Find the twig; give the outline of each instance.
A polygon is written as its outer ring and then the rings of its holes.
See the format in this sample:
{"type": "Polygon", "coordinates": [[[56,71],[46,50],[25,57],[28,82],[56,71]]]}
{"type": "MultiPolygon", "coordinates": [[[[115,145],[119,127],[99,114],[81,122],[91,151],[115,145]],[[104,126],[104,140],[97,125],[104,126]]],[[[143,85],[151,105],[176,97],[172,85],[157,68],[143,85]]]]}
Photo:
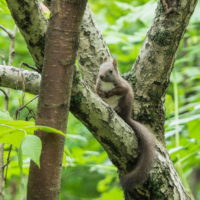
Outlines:
{"type": "Polygon", "coordinates": [[[8,154],[6,164],[5,163],[3,170],[5,167],[5,174],[4,179],[6,185],[7,176],[8,170],[8,166],[10,162],[10,156],[12,149],[12,145],[10,145],[8,154]]]}
{"type": "Polygon", "coordinates": [[[25,119],[27,121],[29,121],[32,117],[35,121],[36,118],[36,115],[34,111],[28,107],[26,106],[27,111],[28,109],[28,113],[25,119]]]}
{"type": "Polygon", "coordinates": [[[6,32],[10,39],[13,39],[14,37],[13,33],[4,27],[5,26],[0,25],[0,28],[4,31],[6,32]]]}
{"type": "Polygon", "coordinates": [[[16,120],[19,116],[19,114],[25,107],[26,109],[27,105],[34,101],[37,97],[38,99],[38,95],[36,96],[28,102],[22,106],[18,109],[16,111],[15,116],[16,120]]]}
{"type": "Polygon", "coordinates": [[[22,66],[23,65],[29,68],[34,70],[35,71],[40,72],[40,70],[38,70],[38,68],[32,66],[24,62],[22,62],[22,66]]]}
{"type": "Polygon", "coordinates": [[[12,38],[10,37],[11,42],[10,43],[9,52],[8,65],[12,65],[15,54],[15,40],[17,31],[17,27],[15,24],[14,29],[12,34],[12,38]]]}
{"type": "Polygon", "coordinates": [[[4,94],[5,102],[5,110],[8,110],[9,101],[9,97],[7,93],[6,94],[6,90],[5,92],[4,90],[0,88],[0,91],[4,94]]]}

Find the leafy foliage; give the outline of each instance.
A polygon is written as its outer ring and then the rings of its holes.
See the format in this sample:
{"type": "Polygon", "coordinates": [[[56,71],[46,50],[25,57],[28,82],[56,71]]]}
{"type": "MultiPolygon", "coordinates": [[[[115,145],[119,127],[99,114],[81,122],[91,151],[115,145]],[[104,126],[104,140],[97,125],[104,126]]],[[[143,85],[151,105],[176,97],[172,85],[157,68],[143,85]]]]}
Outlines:
{"type": "Polygon", "coordinates": [[[48,133],[54,133],[59,134],[65,137],[64,133],[63,132],[50,127],[40,126],[35,125],[34,122],[29,121],[31,122],[16,120],[17,121],[7,120],[0,120],[0,143],[3,143],[12,145],[18,148],[21,148],[22,152],[35,162],[39,167],[40,163],[40,157],[42,146],[41,141],[37,136],[33,135],[34,131],[40,130],[44,131],[48,133]]]}
{"type": "MultiPolygon", "coordinates": [[[[166,96],[165,102],[166,112],[166,143],[171,157],[184,183],[188,190],[192,188],[195,197],[200,199],[200,183],[194,185],[194,178],[193,173],[200,170],[200,155],[199,151],[200,139],[199,133],[200,99],[199,87],[200,83],[200,57],[199,53],[200,49],[199,45],[200,39],[200,22],[199,18],[200,6],[199,2],[191,20],[178,51],[173,74],[166,96]]],[[[63,161],[62,186],[60,199],[79,200],[104,200],[111,199],[122,200],[123,196],[120,189],[116,169],[109,160],[106,154],[102,148],[83,125],[71,115],[69,118],[68,130],[63,161]]],[[[39,157],[41,149],[41,145],[37,137],[31,134],[36,128],[34,125],[34,119],[37,101],[29,102],[34,96],[20,91],[9,90],[2,88],[8,95],[10,99],[6,100],[5,95],[0,90],[0,123],[5,125],[0,127],[0,141],[6,142],[4,149],[4,161],[8,166],[6,179],[5,198],[7,200],[23,199],[25,195],[28,170],[30,158],[39,164],[39,157]],[[15,147],[10,153],[10,143],[15,147]],[[6,103],[8,103],[8,111],[5,111],[6,103]],[[29,103],[24,109],[20,110],[26,103],[29,103]],[[26,122],[18,120],[27,120],[26,122]],[[17,118],[18,121],[12,120],[17,118]]],[[[147,32],[152,22],[157,1],[139,0],[140,1],[122,0],[100,0],[102,1],[92,0],[90,5],[95,15],[96,20],[112,53],[119,62],[121,72],[125,72],[129,70],[139,54],[140,48],[147,32]]],[[[15,45],[16,54],[13,61],[13,65],[20,67],[22,62],[26,62],[33,66],[33,61],[29,54],[25,43],[19,31],[16,36],[15,45]]],[[[0,64],[7,64],[9,60],[9,50],[11,41],[5,31],[0,29],[0,64]]],[[[0,0],[0,25],[2,25],[8,30],[12,32],[14,28],[14,23],[4,0],[0,0]]]]}
{"type": "Polygon", "coordinates": [[[41,141],[37,136],[33,135],[27,135],[27,137],[26,135],[22,144],[22,151],[26,156],[30,158],[39,166],[40,166],[39,158],[40,158],[42,147],[41,141]]]}

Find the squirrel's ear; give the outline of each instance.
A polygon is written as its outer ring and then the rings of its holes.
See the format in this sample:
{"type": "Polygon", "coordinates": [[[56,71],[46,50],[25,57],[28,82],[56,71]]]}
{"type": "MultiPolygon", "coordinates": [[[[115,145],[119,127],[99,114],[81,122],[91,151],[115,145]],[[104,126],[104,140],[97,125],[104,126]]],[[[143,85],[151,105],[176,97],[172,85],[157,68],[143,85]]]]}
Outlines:
{"type": "Polygon", "coordinates": [[[112,64],[113,62],[113,65],[116,70],[117,71],[118,71],[117,64],[117,62],[115,58],[114,57],[112,64]]]}
{"type": "Polygon", "coordinates": [[[113,65],[116,66],[117,66],[117,62],[115,58],[113,58],[113,65]]]}
{"type": "Polygon", "coordinates": [[[108,57],[106,57],[103,59],[103,63],[107,62],[108,61],[108,57]]]}

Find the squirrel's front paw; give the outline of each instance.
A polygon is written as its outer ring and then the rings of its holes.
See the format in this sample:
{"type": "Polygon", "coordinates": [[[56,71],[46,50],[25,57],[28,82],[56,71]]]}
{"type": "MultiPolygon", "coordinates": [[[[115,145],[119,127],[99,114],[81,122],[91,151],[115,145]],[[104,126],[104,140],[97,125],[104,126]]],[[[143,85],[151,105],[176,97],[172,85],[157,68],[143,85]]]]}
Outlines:
{"type": "Polygon", "coordinates": [[[121,108],[118,106],[114,108],[114,109],[116,113],[120,113],[121,112],[121,108]]]}
{"type": "Polygon", "coordinates": [[[110,97],[110,93],[108,92],[104,92],[104,98],[109,98],[110,97]]]}
{"type": "Polygon", "coordinates": [[[98,95],[102,98],[106,98],[106,93],[104,92],[98,92],[98,95]]]}

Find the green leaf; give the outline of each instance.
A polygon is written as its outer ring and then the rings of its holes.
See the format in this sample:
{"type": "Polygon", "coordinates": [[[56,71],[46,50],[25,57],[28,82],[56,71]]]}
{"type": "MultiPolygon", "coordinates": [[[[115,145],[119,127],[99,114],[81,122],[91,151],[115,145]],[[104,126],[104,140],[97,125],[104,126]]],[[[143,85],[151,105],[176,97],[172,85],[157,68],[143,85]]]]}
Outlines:
{"type": "Polygon", "coordinates": [[[200,118],[200,114],[196,114],[198,115],[193,115],[189,117],[177,120],[175,120],[170,124],[173,125],[184,124],[192,121],[200,118]]]}
{"type": "Polygon", "coordinates": [[[22,129],[16,129],[15,127],[4,125],[6,124],[0,124],[0,143],[6,143],[14,145],[14,146],[19,148],[23,139],[25,135],[25,131],[22,129]]]}
{"type": "Polygon", "coordinates": [[[87,139],[84,137],[80,135],[71,134],[67,134],[66,137],[74,140],[81,140],[79,141],[87,142],[87,139]]]}
{"type": "Polygon", "coordinates": [[[27,126],[32,126],[36,123],[30,121],[16,120],[0,120],[0,124],[2,124],[15,127],[16,128],[23,128],[27,126]]]}
{"type": "Polygon", "coordinates": [[[0,120],[0,142],[2,143],[6,143],[11,144],[18,148],[19,148],[24,137],[27,133],[26,129],[24,128],[26,127],[34,124],[34,122],[30,122],[19,120],[13,121],[15,120],[0,120]]]}
{"type": "Polygon", "coordinates": [[[119,188],[116,187],[112,188],[113,189],[106,191],[108,192],[103,193],[101,197],[97,199],[94,200],[106,200],[110,199],[121,200],[123,199],[123,194],[121,190],[119,188]]]}
{"type": "Polygon", "coordinates": [[[51,127],[38,125],[30,125],[32,126],[28,126],[24,127],[24,128],[27,133],[27,134],[31,135],[35,133],[33,132],[39,130],[49,133],[53,133],[61,135],[65,137],[65,134],[61,131],[57,129],[51,127]]]}
{"type": "Polygon", "coordinates": [[[24,154],[31,159],[39,166],[40,166],[40,157],[42,148],[42,144],[40,138],[34,135],[28,135],[24,137],[26,138],[25,139],[22,144],[22,150],[23,154],[24,154]]]}
{"type": "Polygon", "coordinates": [[[13,120],[8,111],[1,111],[0,109],[0,121],[1,119],[4,120],[13,120]]]}
{"type": "Polygon", "coordinates": [[[98,191],[103,192],[109,189],[111,182],[112,184],[113,178],[116,178],[112,175],[109,175],[107,176],[103,179],[100,181],[99,182],[97,188],[98,191]]]}
{"type": "Polygon", "coordinates": [[[40,126],[36,125],[36,130],[40,130],[50,133],[54,133],[59,134],[65,137],[66,135],[61,131],[57,129],[50,127],[44,126],[40,126]]]}
{"type": "Polygon", "coordinates": [[[169,150],[168,151],[170,155],[174,153],[176,153],[186,148],[182,146],[178,146],[180,147],[176,147],[169,150]]]}
{"type": "Polygon", "coordinates": [[[20,171],[20,179],[22,179],[23,173],[23,158],[21,145],[18,150],[18,163],[20,171]]]}
{"type": "Polygon", "coordinates": [[[61,131],[57,129],[51,127],[39,125],[35,125],[35,123],[31,121],[15,120],[0,120],[0,125],[12,126],[14,128],[21,128],[26,130],[29,134],[34,134],[29,132],[34,132],[36,130],[40,130],[50,133],[54,133],[59,134],[65,136],[65,134],[61,131]]]}

